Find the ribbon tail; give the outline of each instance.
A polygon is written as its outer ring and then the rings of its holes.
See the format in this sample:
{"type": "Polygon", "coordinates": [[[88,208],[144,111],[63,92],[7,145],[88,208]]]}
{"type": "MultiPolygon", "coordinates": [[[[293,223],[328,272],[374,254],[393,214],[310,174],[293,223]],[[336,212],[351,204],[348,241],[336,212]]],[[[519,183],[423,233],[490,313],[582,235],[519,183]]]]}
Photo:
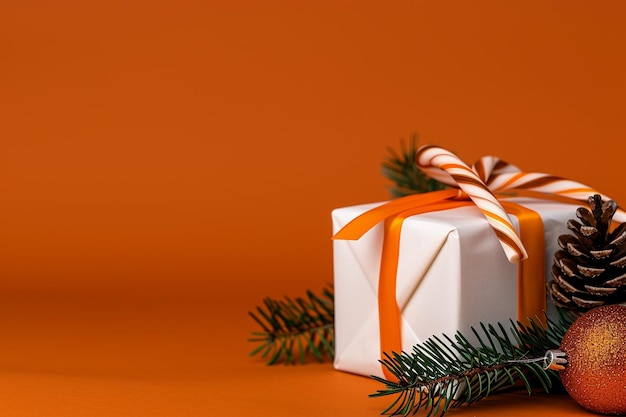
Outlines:
{"type": "MultiPolygon", "coordinates": [[[[610,200],[610,198],[598,192],[593,189],[589,188],[584,193],[580,193],[578,197],[554,194],[545,192],[527,189],[513,189],[496,193],[496,195],[502,198],[520,196],[548,200],[567,204],[588,205],[588,199],[590,195],[597,194],[601,195],[604,201],[610,200]]],[[[626,211],[621,207],[619,207],[614,215],[613,220],[621,223],[626,222],[626,211]]]]}
{"type": "Polygon", "coordinates": [[[353,219],[335,234],[331,239],[346,240],[357,240],[377,224],[386,219],[404,211],[417,207],[421,207],[453,198],[458,195],[458,191],[453,189],[449,189],[422,194],[415,194],[389,201],[362,214],[353,219]]]}

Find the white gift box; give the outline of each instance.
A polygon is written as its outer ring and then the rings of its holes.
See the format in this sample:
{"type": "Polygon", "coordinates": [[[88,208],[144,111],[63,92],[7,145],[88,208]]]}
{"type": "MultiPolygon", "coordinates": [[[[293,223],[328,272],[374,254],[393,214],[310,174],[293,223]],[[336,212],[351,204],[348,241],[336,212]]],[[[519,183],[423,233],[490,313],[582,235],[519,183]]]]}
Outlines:
{"type": "MultiPolygon", "coordinates": [[[[397,275],[396,299],[401,313],[402,350],[410,352],[413,345],[423,342],[431,336],[445,334],[452,337],[457,330],[469,336],[474,325],[502,322],[507,328],[510,319],[517,320],[518,265],[508,261],[495,234],[478,208],[473,205],[407,217],[402,227],[397,275]]],[[[378,281],[382,247],[383,225],[379,224],[357,240],[334,240],[335,336],[335,352],[334,367],[339,370],[367,376],[374,375],[381,376],[378,304],[378,281]]],[[[528,198],[513,198],[506,201],[516,202],[539,213],[544,224],[546,276],[540,279],[549,279],[554,254],[558,249],[557,237],[569,233],[566,224],[569,219],[575,218],[575,210],[583,204],[567,204],[528,198]]],[[[337,232],[358,215],[381,204],[375,203],[335,209],[332,213],[333,233],[337,232]]],[[[518,228],[517,217],[510,215],[511,222],[518,228]]]]}

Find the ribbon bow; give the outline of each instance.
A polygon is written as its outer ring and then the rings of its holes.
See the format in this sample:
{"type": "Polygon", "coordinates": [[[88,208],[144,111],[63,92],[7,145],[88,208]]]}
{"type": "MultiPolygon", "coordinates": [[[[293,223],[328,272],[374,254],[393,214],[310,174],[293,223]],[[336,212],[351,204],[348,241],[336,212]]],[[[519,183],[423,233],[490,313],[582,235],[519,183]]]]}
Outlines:
{"type": "MultiPolygon", "coordinates": [[[[479,208],[494,231],[509,261],[515,263],[530,257],[518,266],[518,319],[523,320],[541,314],[545,307],[544,277],[545,272],[542,218],[535,212],[522,206],[505,201],[503,197],[519,195],[569,203],[585,203],[590,195],[600,194],[604,200],[609,199],[590,187],[574,181],[541,173],[525,173],[515,166],[492,156],[481,157],[471,168],[451,152],[436,146],[423,146],[416,152],[416,163],[425,173],[452,188],[423,194],[415,194],[389,201],[362,214],[351,221],[334,235],[333,239],[356,240],[377,224],[384,220],[384,232],[378,288],[378,296],[381,352],[401,351],[401,315],[396,299],[396,278],[399,254],[400,232],[404,219],[413,215],[475,204],[479,208]],[[521,238],[511,222],[507,211],[517,216],[520,223],[521,238]]],[[[614,217],[615,221],[626,222],[626,213],[619,208],[614,217]]]]}
{"type": "MultiPolygon", "coordinates": [[[[526,196],[570,203],[585,203],[590,195],[600,194],[605,201],[609,198],[590,187],[581,183],[542,173],[524,173],[517,167],[493,156],[486,156],[479,159],[471,168],[455,155],[449,151],[440,147],[425,145],[416,152],[416,163],[420,169],[433,178],[454,188],[453,189],[406,196],[386,203],[369,211],[354,219],[332,237],[336,239],[357,240],[366,232],[381,221],[398,215],[439,210],[467,204],[449,204],[453,202],[470,201],[479,208],[495,232],[509,261],[517,262],[528,257],[525,247],[496,194],[503,195],[507,192],[512,192],[516,195],[526,196]]],[[[626,222],[626,212],[619,208],[614,217],[615,221],[626,222]]]]}

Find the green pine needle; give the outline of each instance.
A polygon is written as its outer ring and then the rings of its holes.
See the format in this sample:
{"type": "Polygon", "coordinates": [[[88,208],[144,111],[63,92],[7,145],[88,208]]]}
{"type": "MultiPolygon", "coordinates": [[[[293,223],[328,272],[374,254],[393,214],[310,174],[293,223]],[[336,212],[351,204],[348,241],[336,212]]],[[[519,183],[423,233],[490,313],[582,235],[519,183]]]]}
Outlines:
{"type": "Polygon", "coordinates": [[[400,141],[400,151],[399,153],[389,146],[387,149],[389,154],[382,165],[382,174],[395,184],[389,188],[391,195],[395,198],[418,193],[422,193],[444,189],[445,185],[427,176],[417,165],[415,160],[415,156],[417,149],[417,136],[412,134],[410,143],[406,146],[403,140],[400,141]]]}
{"type": "Polygon", "coordinates": [[[471,404],[497,392],[522,386],[530,394],[536,385],[549,392],[560,379],[555,370],[544,370],[541,361],[547,350],[557,349],[566,331],[576,317],[561,311],[556,322],[549,319],[545,328],[536,321],[531,320],[529,326],[511,321],[508,333],[502,324],[492,325],[480,324],[480,331],[472,327],[472,333],[477,342],[473,344],[458,331],[453,339],[445,335],[431,338],[420,344],[414,346],[411,354],[407,352],[386,354],[380,362],[398,381],[393,381],[375,376],[371,377],[386,387],[369,396],[374,397],[397,395],[396,399],[381,414],[408,416],[424,409],[428,416],[442,416],[451,408],[471,404]]]}
{"type": "Polygon", "coordinates": [[[323,290],[322,296],[318,296],[308,290],[306,298],[299,297],[294,300],[288,297],[283,300],[264,299],[264,307],[257,307],[256,312],[249,312],[250,316],[260,325],[262,331],[252,333],[253,337],[248,340],[259,344],[250,352],[250,356],[260,355],[270,365],[281,363],[287,364],[304,363],[309,356],[321,362],[327,357],[332,360],[334,356],[334,294],[331,286],[323,290]]]}

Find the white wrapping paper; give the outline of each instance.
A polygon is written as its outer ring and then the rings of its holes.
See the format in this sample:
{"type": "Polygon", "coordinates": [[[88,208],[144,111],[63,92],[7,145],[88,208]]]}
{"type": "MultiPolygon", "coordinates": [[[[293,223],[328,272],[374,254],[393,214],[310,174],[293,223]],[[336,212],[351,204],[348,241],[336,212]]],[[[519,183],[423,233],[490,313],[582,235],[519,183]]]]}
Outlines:
{"type": "MultiPolygon", "coordinates": [[[[509,263],[497,238],[482,214],[475,205],[409,217],[403,223],[398,264],[396,297],[402,314],[402,349],[409,352],[414,344],[443,333],[452,336],[458,330],[469,336],[471,327],[481,323],[508,323],[509,319],[517,320],[517,264],[509,263]]],[[[335,334],[335,369],[358,374],[383,376],[379,362],[380,352],[377,290],[382,242],[382,224],[378,224],[358,240],[334,240],[335,334]]],[[[546,255],[546,276],[549,281],[553,255],[558,249],[557,239],[559,235],[569,233],[565,222],[575,217],[575,210],[580,206],[526,198],[506,199],[518,203],[540,213],[544,224],[546,255]]],[[[332,213],[334,234],[356,216],[382,203],[376,203],[335,209],[332,213]]],[[[509,216],[517,229],[518,225],[516,216],[509,216]]]]}

